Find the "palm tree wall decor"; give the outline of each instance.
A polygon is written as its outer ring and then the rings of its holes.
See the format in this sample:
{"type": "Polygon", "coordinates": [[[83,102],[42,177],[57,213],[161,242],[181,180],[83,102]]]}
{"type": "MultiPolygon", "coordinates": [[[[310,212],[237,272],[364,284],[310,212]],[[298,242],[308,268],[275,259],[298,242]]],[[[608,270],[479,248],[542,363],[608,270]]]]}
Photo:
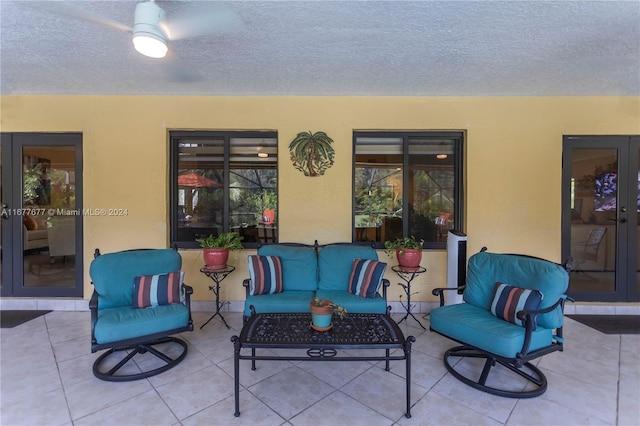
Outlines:
{"type": "Polygon", "coordinates": [[[300,132],[294,139],[289,146],[291,159],[295,168],[304,173],[305,176],[315,177],[324,174],[326,170],[334,164],[334,160],[335,152],[331,145],[333,141],[326,133],[320,131],[313,133],[309,132],[300,132]]]}

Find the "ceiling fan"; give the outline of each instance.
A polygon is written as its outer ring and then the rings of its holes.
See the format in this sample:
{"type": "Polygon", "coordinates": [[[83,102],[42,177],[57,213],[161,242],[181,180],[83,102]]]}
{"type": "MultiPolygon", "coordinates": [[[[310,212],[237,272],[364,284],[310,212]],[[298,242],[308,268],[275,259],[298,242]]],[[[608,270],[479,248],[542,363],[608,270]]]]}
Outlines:
{"type": "Polygon", "coordinates": [[[137,3],[134,15],[134,25],[132,29],[134,47],[141,54],[154,58],[161,58],[165,56],[168,49],[167,42],[222,31],[229,31],[239,28],[242,24],[238,17],[228,9],[223,7],[219,2],[197,2],[198,7],[193,7],[187,12],[177,15],[174,19],[169,20],[164,10],[153,0],[137,3]]]}
{"type": "MultiPolygon", "coordinates": [[[[154,58],[164,58],[168,51],[168,42],[214,33],[229,32],[242,28],[242,22],[237,15],[218,1],[172,2],[173,4],[180,5],[174,16],[168,17],[166,13],[155,0],[149,0],[136,4],[133,27],[96,14],[88,10],[84,9],[61,2],[38,2],[37,8],[65,16],[76,18],[106,26],[133,34],[133,44],[135,49],[143,55],[154,58]]],[[[24,2],[25,6],[30,3],[24,2]]]]}

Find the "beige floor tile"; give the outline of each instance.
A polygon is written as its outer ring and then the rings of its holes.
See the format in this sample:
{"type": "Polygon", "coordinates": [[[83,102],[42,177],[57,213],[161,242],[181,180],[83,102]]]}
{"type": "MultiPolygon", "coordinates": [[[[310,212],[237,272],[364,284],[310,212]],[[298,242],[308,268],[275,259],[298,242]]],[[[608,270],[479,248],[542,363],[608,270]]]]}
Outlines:
{"type": "MultiPolygon", "coordinates": [[[[398,376],[392,372],[388,372],[381,368],[374,368],[368,370],[364,373],[341,388],[341,391],[379,413],[392,420],[397,420],[406,413],[406,382],[404,378],[398,376]]],[[[412,382],[411,385],[411,404],[415,404],[418,400],[424,396],[428,390],[412,382]]]]}
{"type": "Polygon", "coordinates": [[[452,426],[466,426],[470,425],[479,426],[498,426],[502,424],[473,410],[464,405],[451,400],[434,392],[430,392],[413,406],[411,410],[411,418],[401,418],[397,423],[401,425],[439,426],[443,425],[452,426]]]}
{"type": "Polygon", "coordinates": [[[218,367],[214,365],[160,386],[157,389],[158,392],[179,420],[184,419],[232,395],[234,390],[232,378],[218,367]]]}
{"type": "Polygon", "coordinates": [[[456,401],[457,404],[461,404],[478,413],[502,423],[506,422],[516,402],[515,399],[500,397],[477,390],[461,382],[449,374],[447,374],[433,387],[431,391],[445,397],[449,400],[456,401]]]}
{"type": "Polygon", "coordinates": [[[56,390],[43,393],[33,393],[31,397],[26,395],[18,400],[10,401],[4,399],[4,390],[0,404],[0,423],[4,426],[36,426],[63,425],[70,424],[71,420],[64,393],[61,388],[56,390]]]}
{"type": "Polygon", "coordinates": [[[617,400],[617,391],[585,382],[583,376],[586,374],[577,369],[566,371],[562,374],[550,371],[545,371],[548,382],[548,387],[546,392],[540,397],[565,407],[573,409],[578,408],[583,415],[599,419],[606,424],[615,424],[616,420],[617,400]]]}
{"type": "Polygon", "coordinates": [[[156,426],[167,425],[171,425],[177,422],[176,418],[155,390],[151,390],[144,393],[132,397],[74,421],[74,425],[78,426],[91,425],[152,425],[156,426]]]}
{"type": "Polygon", "coordinates": [[[293,366],[250,387],[248,390],[286,420],[288,420],[302,412],[309,406],[315,403],[335,390],[333,388],[309,373],[295,366],[293,366]]]}
{"type": "Polygon", "coordinates": [[[242,390],[240,393],[240,416],[235,417],[235,397],[231,396],[214,404],[207,408],[183,420],[182,423],[185,426],[194,426],[198,425],[209,426],[224,426],[239,425],[254,426],[258,424],[261,426],[279,426],[285,424],[284,419],[277,414],[270,408],[248,391],[242,390]]]}
{"type": "MultiPolygon", "coordinates": [[[[241,417],[234,417],[233,372],[233,346],[229,337],[239,334],[243,323],[241,313],[224,313],[231,330],[216,317],[200,331],[199,327],[211,316],[209,312],[194,312],[195,331],[180,334],[189,344],[189,354],[179,366],[155,377],[131,382],[116,383],[101,381],[93,377],[92,366],[99,353],[90,353],[90,312],[67,312],[55,311],[11,329],[0,329],[0,423],[4,426],[94,424],[146,425],[153,419],[153,424],[192,425],[323,425],[462,425],[591,424],[625,426],[640,426],[640,335],[606,335],[568,318],[565,329],[565,352],[547,355],[535,361],[546,374],[549,384],[547,392],[538,398],[518,400],[499,397],[475,390],[452,377],[445,369],[442,359],[444,351],[458,344],[430,331],[424,331],[412,320],[403,322],[401,328],[406,335],[413,334],[417,340],[412,346],[412,418],[405,419],[405,361],[391,361],[391,372],[384,371],[382,362],[350,362],[258,361],[256,371],[251,371],[249,361],[240,361],[241,417]]],[[[508,376],[499,370],[490,377],[490,383],[509,382],[508,376]]],[[[467,371],[479,361],[464,360],[458,367],[467,371]]],[[[371,351],[341,351],[340,355],[371,355],[371,351]]],[[[137,362],[143,365],[153,361],[145,356],[137,362]]],[[[428,319],[416,314],[427,328],[428,319]]],[[[135,363],[127,371],[140,371],[135,363]]],[[[278,354],[291,352],[279,349],[278,354]]]]}
{"type": "Polygon", "coordinates": [[[518,401],[513,411],[506,424],[508,426],[521,426],[529,425],[533,426],[546,425],[567,426],[586,425],[599,425],[606,424],[601,419],[587,415],[580,407],[570,408],[542,398],[535,398],[533,399],[525,399],[518,401]]]}
{"type": "Polygon", "coordinates": [[[363,373],[370,368],[374,368],[372,364],[362,361],[320,361],[314,362],[301,362],[298,367],[308,372],[336,389],[340,388],[363,373]]]}
{"type": "Polygon", "coordinates": [[[76,420],[146,392],[153,389],[147,380],[141,380],[125,382],[109,382],[100,380],[94,377],[90,371],[87,371],[87,380],[76,383],[65,388],[65,393],[72,419],[76,420]]]}
{"type": "Polygon", "coordinates": [[[301,413],[290,420],[290,423],[294,426],[334,426],[348,423],[351,426],[381,426],[394,424],[394,422],[363,404],[339,391],[332,393],[325,398],[308,408],[301,413]],[[345,419],[353,419],[346,422],[345,419]]]}
{"type": "MultiPolygon", "coordinates": [[[[292,362],[286,361],[256,361],[256,370],[251,370],[251,361],[247,360],[239,360],[240,380],[240,386],[247,388],[281,372],[293,366],[292,362]]],[[[216,364],[229,374],[232,379],[234,378],[234,360],[230,358],[216,364]]],[[[257,349],[257,355],[264,355],[266,356],[274,354],[270,351],[262,349],[257,349]]],[[[250,353],[247,349],[247,355],[250,353]]]]}
{"type": "MultiPolygon", "coordinates": [[[[182,377],[190,375],[201,370],[205,369],[214,365],[212,362],[193,347],[189,347],[187,354],[183,361],[173,368],[163,373],[147,378],[154,387],[158,387],[182,377]]],[[[143,369],[147,368],[146,364],[140,363],[137,364],[143,369]]],[[[159,362],[155,359],[156,369],[159,363],[159,362]]]]}

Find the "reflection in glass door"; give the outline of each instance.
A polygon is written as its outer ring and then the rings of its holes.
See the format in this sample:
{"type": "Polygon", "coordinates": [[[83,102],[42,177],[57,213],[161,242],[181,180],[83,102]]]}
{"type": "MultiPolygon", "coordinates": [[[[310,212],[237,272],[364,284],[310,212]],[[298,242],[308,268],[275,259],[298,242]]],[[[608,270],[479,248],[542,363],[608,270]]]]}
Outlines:
{"type": "Polygon", "coordinates": [[[3,243],[3,269],[10,268],[4,275],[2,296],[82,296],[81,228],[82,224],[80,192],[81,188],[81,134],[3,134],[3,169],[10,168],[3,177],[3,204],[6,218],[3,222],[3,233],[9,230],[13,236],[9,244],[3,243]]]}
{"type": "Polygon", "coordinates": [[[565,137],[563,151],[563,256],[573,258],[569,292],[576,300],[593,301],[639,301],[638,274],[639,263],[638,254],[638,214],[640,210],[639,138],[622,136],[581,137],[565,137]]]}

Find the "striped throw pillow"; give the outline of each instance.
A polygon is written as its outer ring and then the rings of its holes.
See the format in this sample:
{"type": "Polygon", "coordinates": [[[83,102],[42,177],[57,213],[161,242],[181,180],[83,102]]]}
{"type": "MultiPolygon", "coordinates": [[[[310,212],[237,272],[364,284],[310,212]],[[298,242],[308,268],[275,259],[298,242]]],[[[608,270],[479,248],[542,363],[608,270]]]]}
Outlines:
{"type": "Polygon", "coordinates": [[[184,276],[184,272],[178,271],[164,274],[138,276],[134,278],[134,288],[133,307],[136,308],[155,307],[155,306],[181,303],[181,286],[184,276]]]}
{"type": "Polygon", "coordinates": [[[250,255],[248,258],[248,264],[251,283],[250,288],[250,295],[258,295],[279,293],[283,291],[282,268],[281,258],[277,256],[272,256],[250,255]]]}
{"type": "MultiPolygon", "coordinates": [[[[491,306],[491,313],[495,316],[506,321],[513,323],[520,326],[524,326],[523,321],[516,317],[517,312],[524,310],[538,310],[540,306],[543,296],[540,291],[517,287],[498,282],[495,285],[495,294],[491,306]]],[[[533,325],[535,330],[536,322],[536,318],[534,315],[534,321],[533,325]]]]}
{"type": "Polygon", "coordinates": [[[375,298],[379,290],[386,267],[386,263],[374,260],[355,258],[353,264],[349,282],[348,291],[353,294],[369,298],[375,298]]]}

